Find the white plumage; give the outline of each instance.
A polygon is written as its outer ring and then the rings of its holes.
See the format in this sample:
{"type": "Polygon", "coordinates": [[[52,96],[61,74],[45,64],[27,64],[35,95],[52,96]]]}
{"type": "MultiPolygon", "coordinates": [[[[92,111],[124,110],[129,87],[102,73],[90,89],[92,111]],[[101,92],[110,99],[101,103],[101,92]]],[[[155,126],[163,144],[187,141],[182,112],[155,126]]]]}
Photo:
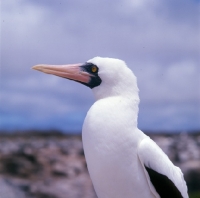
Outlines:
{"type": "MultiPolygon", "coordinates": [[[[181,197],[188,198],[187,187],[180,169],[172,164],[172,163],[166,155],[157,145],[154,141],[137,128],[138,108],[139,100],[137,82],[136,77],[123,61],[116,59],[96,57],[86,62],[86,66],[81,66],[80,73],[86,75],[90,75],[91,80],[80,80],[80,82],[92,88],[96,101],[89,110],[85,119],[82,133],[84,150],[89,172],[98,198],[158,198],[160,197],[177,198],[181,197]],[[98,72],[95,71],[93,75],[89,68],[94,66],[98,68],[98,72]],[[93,80],[98,78],[98,82],[93,80]]],[[[35,69],[45,72],[46,66],[34,66],[35,69]]],[[[63,77],[63,74],[50,72],[45,73],[51,73],[63,77]]],[[[78,81],[77,78],[66,77],[78,81]]],[[[65,77],[70,73],[65,72],[65,77]]]]}
{"type": "Polygon", "coordinates": [[[164,153],[150,138],[137,128],[138,109],[139,99],[136,78],[132,72],[123,61],[115,59],[97,57],[88,61],[98,66],[100,71],[98,73],[103,83],[99,86],[92,89],[95,96],[96,101],[88,112],[83,125],[83,144],[89,171],[95,189],[99,198],[134,198],[132,197],[143,198],[160,197],[151,182],[147,172],[144,167],[144,164],[158,172],[165,175],[174,182],[184,198],[188,197],[187,192],[187,188],[181,172],[179,168],[174,166],[167,156],[164,153]]]}

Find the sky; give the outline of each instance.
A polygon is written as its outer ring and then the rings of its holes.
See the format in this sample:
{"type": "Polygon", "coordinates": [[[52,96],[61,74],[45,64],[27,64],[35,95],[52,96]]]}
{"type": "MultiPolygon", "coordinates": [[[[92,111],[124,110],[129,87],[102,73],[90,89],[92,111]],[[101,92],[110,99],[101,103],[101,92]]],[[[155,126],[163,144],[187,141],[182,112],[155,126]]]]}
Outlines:
{"type": "Polygon", "coordinates": [[[200,130],[200,0],[118,0],[114,1],[100,0],[14,0],[1,1],[0,68],[0,130],[55,129],[67,132],[80,132],[87,111],[94,102],[94,98],[90,89],[78,83],[29,69],[36,64],[54,64],[83,63],[96,56],[118,58],[124,60],[137,77],[140,97],[138,124],[140,129],[152,131],[187,131],[200,130]]]}

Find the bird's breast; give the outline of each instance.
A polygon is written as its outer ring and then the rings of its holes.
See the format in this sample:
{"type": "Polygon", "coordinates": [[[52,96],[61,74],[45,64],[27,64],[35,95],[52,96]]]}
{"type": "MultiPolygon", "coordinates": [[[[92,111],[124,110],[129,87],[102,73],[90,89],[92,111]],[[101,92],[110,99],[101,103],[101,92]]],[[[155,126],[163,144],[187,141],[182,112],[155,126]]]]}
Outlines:
{"type": "Polygon", "coordinates": [[[83,129],[83,136],[84,146],[86,146],[85,144],[92,146],[94,150],[104,152],[103,151],[109,152],[117,150],[117,151],[121,148],[127,145],[130,147],[129,143],[130,144],[134,144],[137,138],[138,137],[134,137],[134,132],[137,128],[137,108],[134,113],[134,110],[131,105],[127,105],[129,104],[121,98],[115,97],[117,98],[106,99],[98,101],[92,106],[88,112],[84,122],[83,129]]]}
{"type": "Polygon", "coordinates": [[[140,181],[145,177],[137,156],[137,145],[141,138],[138,132],[137,125],[135,121],[137,118],[137,108],[134,114],[134,109],[122,100],[119,98],[113,99],[111,100],[102,100],[95,103],[88,112],[84,122],[82,135],[83,137],[83,145],[89,172],[96,191],[99,197],[107,197],[112,198],[123,197],[125,194],[127,198],[131,197],[133,191],[139,189],[137,185],[140,185],[140,181]],[[120,186],[124,186],[124,182],[126,185],[122,190],[120,186]],[[114,193],[109,189],[115,189],[114,193]]]}
{"type": "Polygon", "coordinates": [[[134,134],[137,129],[136,124],[134,120],[137,115],[131,107],[128,102],[119,97],[111,98],[97,101],[93,105],[88,112],[84,122],[82,135],[83,137],[83,144],[87,162],[90,167],[90,163],[94,167],[98,167],[97,163],[102,161],[108,164],[119,163],[124,156],[123,163],[127,164],[132,163],[132,158],[127,158],[126,155],[133,155],[136,153],[136,149],[138,141],[139,136],[134,134]]]}

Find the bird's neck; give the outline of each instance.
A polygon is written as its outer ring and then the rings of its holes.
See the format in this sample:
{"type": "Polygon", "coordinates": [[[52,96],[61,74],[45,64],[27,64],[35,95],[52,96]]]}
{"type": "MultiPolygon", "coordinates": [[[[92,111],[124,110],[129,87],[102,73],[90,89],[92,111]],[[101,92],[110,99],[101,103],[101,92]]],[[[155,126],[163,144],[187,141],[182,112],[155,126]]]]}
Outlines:
{"type": "Polygon", "coordinates": [[[103,87],[97,87],[93,89],[93,93],[96,100],[97,101],[101,99],[103,99],[113,97],[121,97],[130,101],[134,101],[134,104],[136,101],[138,106],[139,102],[139,93],[138,95],[139,90],[138,90],[137,86],[135,87],[129,87],[129,89],[124,89],[121,87],[111,87],[113,88],[107,87],[106,89],[103,87]]]}
{"type": "Polygon", "coordinates": [[[133,126],[137,128],[137,122],[139,107],[138,109],[139,101],[140,101],[139,98],[138,91],[134,92],[136,93],[130,92],[123,92],[123,95],[121,91],[120,94],[109,92],[109,93],[104,91],[103,94],[100,95],[96,94],[95,97],[96,101],[95,104],[99,106],[103,109],[106,108],[108,112],[113,112],[113,113],[117,111],[120,114],[125,111],[130,118],[133,126]]]}

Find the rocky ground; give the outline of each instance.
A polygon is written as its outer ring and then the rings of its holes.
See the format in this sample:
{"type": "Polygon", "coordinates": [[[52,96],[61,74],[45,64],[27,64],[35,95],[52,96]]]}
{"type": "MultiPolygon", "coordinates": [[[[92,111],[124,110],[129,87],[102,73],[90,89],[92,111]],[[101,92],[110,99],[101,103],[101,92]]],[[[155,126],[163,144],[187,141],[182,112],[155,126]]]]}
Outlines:
{"type": "MultiPolygon", "coordinates": [[[[21,134],[16,135],[0,135],[0,198],[96,198],[91,181],[88,174],[81,140],[81,136],[68,136],[60,134],[56,134],[52,133],[48,134],[45,133],[41,134],[30,133],[25,135],[21,134]]],[[[165,151],[173,162],[180,167],[184,173],[187,184],[190,192],[200,191],[200,134],[193,135],[189,135],[186,133],[182,133],[178,135],[151,135],[151,138],[155,140],[160,147],[165,151]]]]}

